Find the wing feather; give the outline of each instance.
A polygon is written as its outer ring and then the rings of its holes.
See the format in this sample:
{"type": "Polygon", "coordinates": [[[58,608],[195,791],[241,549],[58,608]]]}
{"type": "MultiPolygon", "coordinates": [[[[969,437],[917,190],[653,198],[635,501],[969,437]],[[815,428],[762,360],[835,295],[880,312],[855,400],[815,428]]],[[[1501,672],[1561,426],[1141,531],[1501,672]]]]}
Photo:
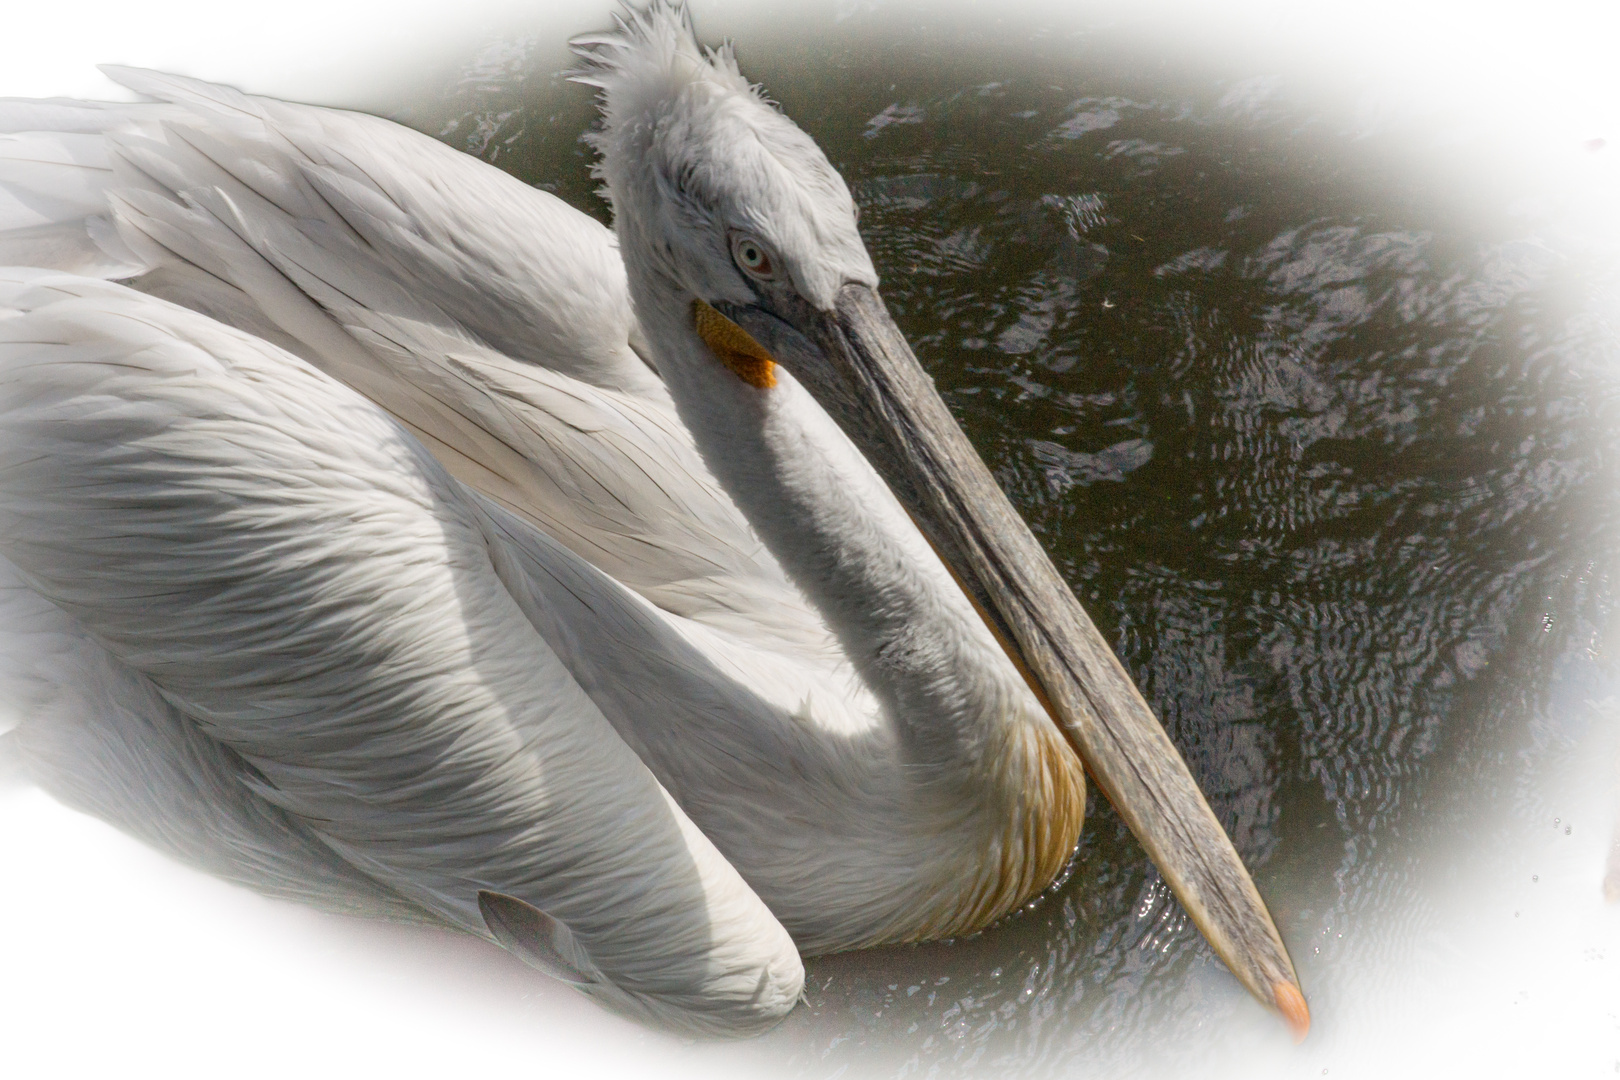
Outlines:
{"type": "MultiPolygon", "coordinates": [[[[103,179],[102,206],[129,261],[150,268],[134,284],[286,348],[354,387],[402,421],[459,479],[533,523],[667,612],[772,647],[786,662],[818,664],[838,651],[820,617],[791,583],[703,462],[658,379],[632,347],[638,336],[614,239],[602,225],[551,196],[418,133],[373,117],[273,101],[173,76],[111,68],[114,79],[164,102],[137,106],[121,124],[111,108],[0,110],[0,125],[54,121],[104,140],[101,152],[116,179],[103,179]]],[[[0,189],[11,182],[0,165],[0,189]]]]}
{"type": "Polygon", "coordinates": [[[151,845],[201,869],[272,896],[302,901],[330,910],[410,921],[434,920],[432,913],[361,873],[334,853],[299,819],[254,792],[248,765],[222,744],[208,737],[149,680],[101,647],[66,614],[25,586],[12,566],[0,558],[0,691],[21,725],[7,737],[38,783],[69,805],[107,820],[151,845]]]}
{"type": "Polygon", "coordinates": [[[297,822],[345,864],[444,920],[489,937],[476,900],[481,889],[515,896],[565,925],[581,952],[566,959],[595,978],[589,991],[631,1011],[698,1029],[742,1033],[774,1022],[795,1000],[803,973],[788,935],[622,741],[500,583],[481,515],[432,457],[373,405],[293,356],[186,310],[102,281],[0,270],[0,550],[27,583],[210,739],[242,760],[234,782],[297,822]]]}

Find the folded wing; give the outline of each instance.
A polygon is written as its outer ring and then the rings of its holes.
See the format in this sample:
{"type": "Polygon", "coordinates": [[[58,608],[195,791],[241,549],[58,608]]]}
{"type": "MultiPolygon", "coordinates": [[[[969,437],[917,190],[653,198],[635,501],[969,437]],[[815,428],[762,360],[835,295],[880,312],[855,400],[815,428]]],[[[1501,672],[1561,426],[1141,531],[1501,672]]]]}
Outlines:
{"type": "Polygon", "coordinates": [[[115,79],[162,102],[134,106],[15,101],[0,103],[0,126],[14,153],[0,156],[0,189],[13,193],[9,211],[0,202],[0,261],[110,275],[284,347],[373,399],[417,435],[457,478],[524,518],[667,612],[734,633],[793,657],[836,655],[829,635],[697,454],[658,377],[642,358],[617,246],[607,228],[559,200],[419,133],[371,116],[250,97],[225,87],[149,72],[109,68],[115,79]],[[54,185],[72,195],[25,209],[17,193],[54,185]]]}
{"type": "Polygon", "coordinates": [[[774,1023],[796,1000],[803,972],[788,935],[622,741],[507,592],[490,559],[498,538],[484,515],[430,455],[372,404],[277,347],[156,299],[108,283],[25,271],[0,271],[0,547],[28,588],[63,614],[39,648],[99,646],[112,691],[170,745],[147,799],[208,800],[212,784],[251,794],[229,823],[279,845],[319,845],[334,876],[355,876],[450,923],[493,937],[478,906],[480,891],[514,897],[567,928],[568,963],[591,978],[586,989],[628,1010],[697,1029],[741,1033],[774,1023]]]}

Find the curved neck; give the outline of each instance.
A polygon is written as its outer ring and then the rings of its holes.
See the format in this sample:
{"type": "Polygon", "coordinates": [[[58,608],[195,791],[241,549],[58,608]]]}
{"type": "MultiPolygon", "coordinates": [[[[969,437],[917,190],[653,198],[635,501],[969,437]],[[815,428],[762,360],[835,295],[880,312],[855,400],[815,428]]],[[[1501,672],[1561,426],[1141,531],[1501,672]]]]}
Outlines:
{"type": "MultiPolygon", "coordinates": [[[[632,298],[659,370],[702,457],[832,636],[832,655],[807,655],[800,640],[774,640],[768,627],[731,647],[781,658],[749,667],[735,717],[670,692],[656,721],[621,710],[616,721],[673,795],[739,869],[807,951],[829,950],[968,933],[1026,901],[1057,875],[1074,847],[1083,815],[1084,785],[1078,760],[953,578],[871,466],[789,373],[778,368],[773,388],[752,386],[714,356],[693,328],[690,295],[642,280],[627,250],[632,298]]],[[[718,691],[706,686],[693,700],[711,701],[718,691]]]]}
{"type": "Polygon", "coordinates": [[[823,618],[916,764],[967,766],[983,749],[987,726],[1000,726],[1041,709],[958,585],[892,494],[844,434],[786,371],[778,367],[773,388],[749,385],[715,357],[692,328],[689,302],[664,297],[637,305],[675,403],[701,454],[786,572],[823,618]]]}

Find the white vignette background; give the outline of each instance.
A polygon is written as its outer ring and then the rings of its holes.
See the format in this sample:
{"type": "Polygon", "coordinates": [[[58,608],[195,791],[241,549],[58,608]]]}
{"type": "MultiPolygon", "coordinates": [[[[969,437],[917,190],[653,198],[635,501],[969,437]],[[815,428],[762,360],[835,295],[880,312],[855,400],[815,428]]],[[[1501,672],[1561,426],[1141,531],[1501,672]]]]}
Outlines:
{"type": "MultiPolygon", "coordinates": [[[[177,866],[98,821],[68,811],[5,770],[0,757],[0,1073],[18,1078],[128,1074],[271,1076],[514,1074],[771,1075],[769,1043],[730,1047],[685,1045],[619,1020],[498,953],[457,935],[339,918],[263,898],[177,866]]],[[[932,5],[928,15],[982,23],[988,34],[1101,18],[1115,31],[1184,40],[1192,51],[1252,53],[1252,66],[1319,82],[1325,94],[1377,92],[1368,109],[1404,99],[1475,110],[1478,121],[1514,130],[1518,161],[1546,171],[1551,188],[1587,206],[1578,216],[1610,246],[1620,240],[1620,3],[1463,3],[1390,0],[1152,2],[1082,7],[1004,0],[932,5]]],[[[110,61],[175,71],[291,99],[361,108],[385,106],[501,32],[557,39],[606,24],[612,0],[284,0],[262,6],[181,0],[136,3],[12,1],[0,17],[0,96],[126,97],[93,67],[110,61]]],[[[1482,921],[1448,999],[1365,1001],[1352,1016],[1317,1016],[1317,1032],[1298,1049],[1257,1012],[1253,1030],[1233,1035],[1216,1071],[1289,1076],[1541,1075],[1552,1077],[1620,1075],[1620,907],[1603,907],[1595,889],[1608,829],[1593,827],[1583,842],[1536,853],[1541,885],[1533,890],[1493,879],[1501,860],[1456,887],[1460,905],[1479,888],[1515,890],[1513,903],[1547,929],[1540,935],[1499,943],[1482,921]],[[1528,988],[1512,1012],[1468,992],[1468,969],[1519,969],[1528,988]]],[[[1597,723],[1589,754],[1558,780],[1585,821],[1614,818],[1614,723],[1597,723]]],[[[692,0],[701,31],[746,40],[754,20],[780,18],[787,5],[756,0],[692,0]]],[[[1401,984],[1399,970],[1360,973],[1372,995],[1401,984]]],[[[819,1],[818,12],[897,5],[819,1]]]]}

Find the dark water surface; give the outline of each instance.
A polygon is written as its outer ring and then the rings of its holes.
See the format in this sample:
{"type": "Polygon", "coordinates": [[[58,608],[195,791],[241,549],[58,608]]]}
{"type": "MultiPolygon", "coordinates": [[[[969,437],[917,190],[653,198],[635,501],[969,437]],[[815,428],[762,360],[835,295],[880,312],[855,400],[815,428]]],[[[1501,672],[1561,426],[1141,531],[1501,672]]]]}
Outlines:
{"type": "MultiPolygon", "coordinates": [[[[1548,764],[1582,751],[1598,718],[1570,704],[1613,692],[1608,641],[1617,532],[1617,336],[1605,315],[1615,262],[1577,243],[1530,183],[1507,173],[1462,190],[1445,161],[1443,116],[1373,127],[1281,76],[1176,61],[1102,33],[997,46],[945,30],[877,31],[856,18],[805,34],[746,37],[740,59],[849,178],[890,308],[974,442],[1050,550],[1183,752],[1269,900],[1324,1031],[1352,1004],[1342,969],[1448,962],[1437,891],[1478,846],[1504,843],[1494,813],[1550,823],[1548,764]]],[[[750,1051],[789,1075],[1065,1074],[1076,1059],[1106,1064],[1109,1074],[1191,1069],[1222,1026],[1258,1014],[1199,937],[1112,810],[1094,793],[1071,877],[1027,912],[969,940],[810,961],[807,1006],[750,1051]]],[[[594,118],[589,90],[564,83],[556,42],[494,42],[405,119],[605,219],[578,135],[594,118]]]]}

